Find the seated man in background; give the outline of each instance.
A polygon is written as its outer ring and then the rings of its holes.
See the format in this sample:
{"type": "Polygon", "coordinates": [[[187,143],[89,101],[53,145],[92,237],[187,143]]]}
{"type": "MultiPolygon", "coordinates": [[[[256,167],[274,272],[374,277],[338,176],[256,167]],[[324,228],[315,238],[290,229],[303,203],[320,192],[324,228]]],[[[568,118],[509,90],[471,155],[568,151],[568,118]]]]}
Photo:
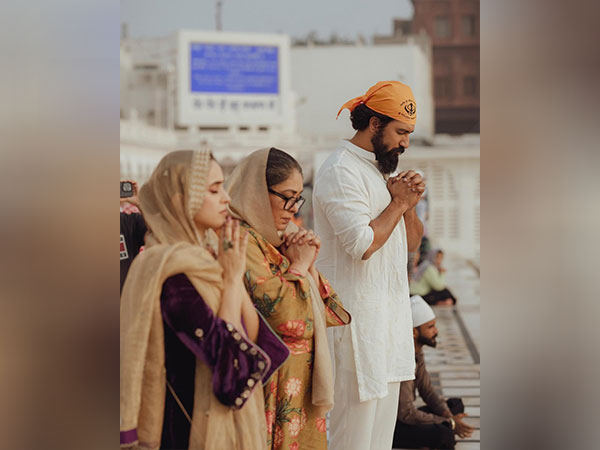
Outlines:
{"type": "Polygon", "coordinates": [[[430,378],[426,368],[422,349],[423,345],[436,346],[437,331],[435,315],[431,307],[419,296],[414,296],[410,298],[413,321],[413,331],[415,350],[416,366],[415,379],[401,383],[398,413],[393,444],[393,448],[430,448],[451,449],[455,447],[455,434],[462,438],[471,436],[474,428],[463,422],[462,417],[466,416],[462,400],[457,398],[451,398],[445,401],[432,387],[430,378]],[[427,406],[419,408],[415,408],[415,388],[419,390],[419,394],[427,406]]]}

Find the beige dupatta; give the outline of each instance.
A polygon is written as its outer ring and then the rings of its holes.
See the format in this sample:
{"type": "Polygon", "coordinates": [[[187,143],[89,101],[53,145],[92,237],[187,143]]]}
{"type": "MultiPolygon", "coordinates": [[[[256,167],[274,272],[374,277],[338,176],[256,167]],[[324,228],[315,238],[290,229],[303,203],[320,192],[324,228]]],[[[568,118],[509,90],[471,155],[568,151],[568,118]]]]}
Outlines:
{"type": "MultiPolygon", "coordinates": [[[[160,304],[162,286],[167,277],[183,272],[216,315],[219,308],[222,289],[222,268],[204,247],[193,219],[200,207],[205,193],[210,159],[209,150],[172,152],[164,157],[139,193],[141,209],[149,229],[146,239],[146,249],[134,260],[125,283],[121,300],[120,387],[120,430],[125,433],[137,429],[138,441],[128,445],[141,448],[158,449],[160,445],[166,388],[166,376],[164,346],[164,334],[160,304]]],[[[189,443],[189,449],[224,450],[257,450],[266,448],[266,426],[262,388],[255,389],[243,408],[235,411],[221,404],[212,392],[212,374],[209,368],[197,360],[195,379],[194,404],[189,443]]]]}
{"type": "MultiPolygon", "coordinates": [[[[283,241],[275,226],[271,209],[266,180],[266,167],[270,149],[266,148],[253,152],[238,164],[228,179],[225,185],[231,197],[230,210],[233,216],[246,222],[275,247],[279,247],[283,241]]],[[[312,374],[312,402],[322,416],[333,407],[334,401],[333,374],[332,364],[327,341],[325,312],[324,307],[318,287],[318,280],[307,274],[310,287],[314,318],[314,360],[312,374]]],[[[294,232],[298,230],[297,226],[291,222],[284,232],[294,232]]]]}

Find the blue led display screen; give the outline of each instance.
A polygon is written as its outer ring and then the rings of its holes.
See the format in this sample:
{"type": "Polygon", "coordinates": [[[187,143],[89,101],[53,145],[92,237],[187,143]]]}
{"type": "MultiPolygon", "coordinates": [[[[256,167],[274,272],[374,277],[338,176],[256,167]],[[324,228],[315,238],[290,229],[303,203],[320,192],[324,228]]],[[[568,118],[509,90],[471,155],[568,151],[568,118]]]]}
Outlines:
{"type": "Polygon", "coordinates": [[[279,94],[278,60],[278,46],[262,46],[231,44],[190,43],[190,67],[191,93],[279,94]]]}

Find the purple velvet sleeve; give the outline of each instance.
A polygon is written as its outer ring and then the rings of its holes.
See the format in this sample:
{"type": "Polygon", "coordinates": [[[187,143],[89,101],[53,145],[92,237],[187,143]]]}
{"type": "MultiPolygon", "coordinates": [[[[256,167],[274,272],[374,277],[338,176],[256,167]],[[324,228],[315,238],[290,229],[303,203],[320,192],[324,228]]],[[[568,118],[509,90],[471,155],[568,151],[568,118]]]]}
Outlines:
{"type": "Polygon", "coordinates": [[[271,359],[262,349],[243,336],[235,327],[216,316],[184,274],[179,274],[166,280],[163,286],[161,297],[161,310],[164,321],[175,333],[178,338],[195,356],[212,370],[213,375],[212,382],[214,394],[224,405],[240,409],[249,397],[257,381],[264,379],[271,373],[271,359]]]}

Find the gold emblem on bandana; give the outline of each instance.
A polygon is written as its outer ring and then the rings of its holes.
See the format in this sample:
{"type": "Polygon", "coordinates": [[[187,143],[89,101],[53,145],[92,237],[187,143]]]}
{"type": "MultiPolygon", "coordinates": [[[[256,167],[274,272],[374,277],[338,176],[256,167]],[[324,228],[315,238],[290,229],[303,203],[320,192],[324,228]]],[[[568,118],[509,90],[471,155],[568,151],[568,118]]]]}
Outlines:
{"type": "Polygon", "coordinates": [[[414,102],[410,101],[404,106],[404,109],[409,116],[412,117],[416,114],[416,106],[414,102]]]}

